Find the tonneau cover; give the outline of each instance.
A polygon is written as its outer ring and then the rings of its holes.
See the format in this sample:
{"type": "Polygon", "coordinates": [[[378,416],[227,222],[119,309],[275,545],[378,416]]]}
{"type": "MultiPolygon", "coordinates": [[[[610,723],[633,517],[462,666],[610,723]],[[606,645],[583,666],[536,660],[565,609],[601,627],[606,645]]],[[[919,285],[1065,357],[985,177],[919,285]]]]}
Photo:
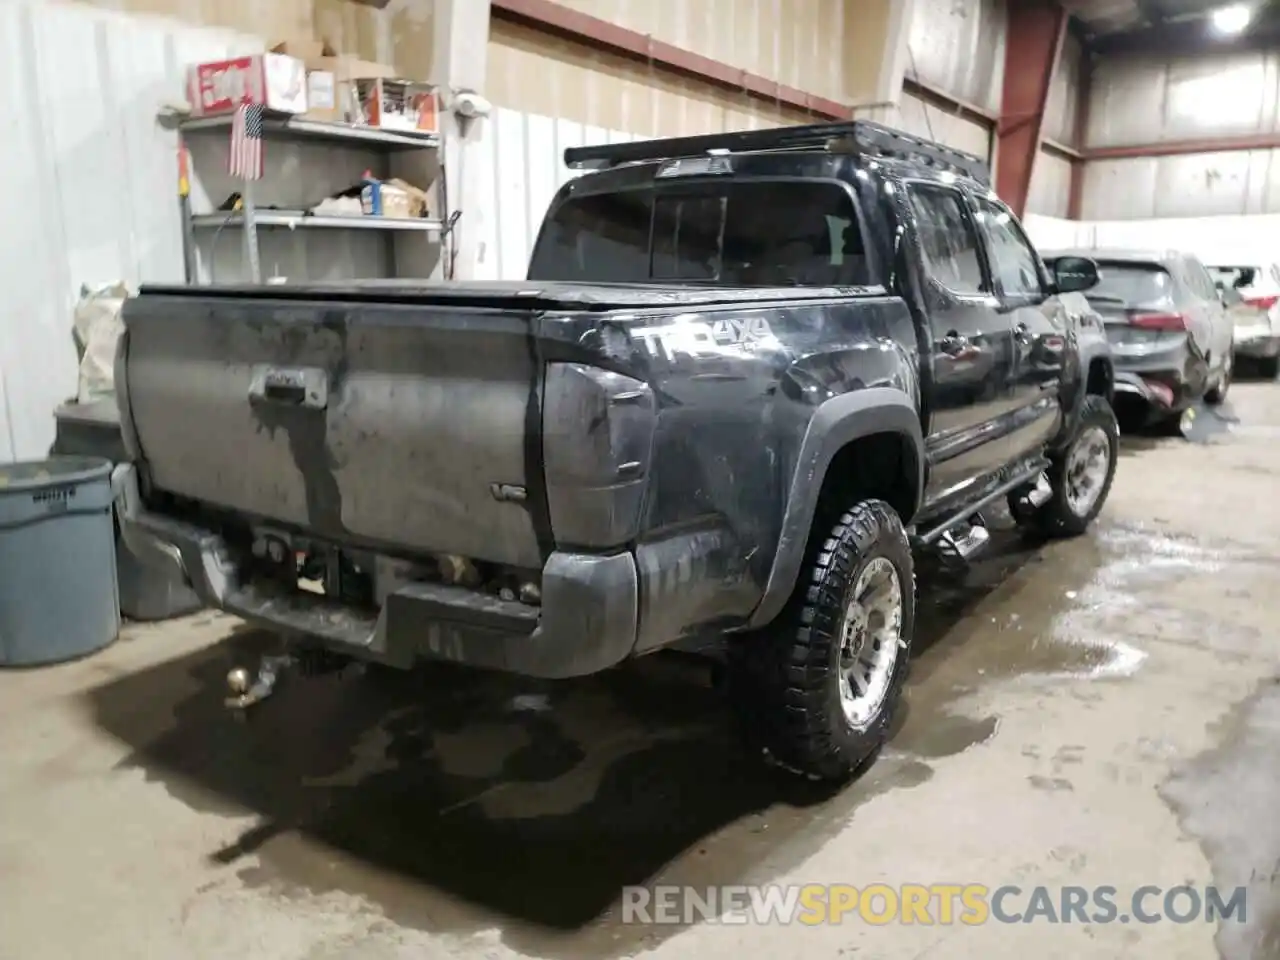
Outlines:
{"type": "Polygon", "coordinates": [[[701,307],[715,304],[793,302],[885,293],[880,287],[736,287],[688,284],[591,284],[539,281],[431,281],[404,279],[379,279],[373,280],[271,285],[244,285],[238,284],[198,286],[143,285],[141,294],[225,299],[266,300],[329,300],[341,302],[392,302],[470,306],[483,306],[546,310],[559,308],[577,310],[642,309],[678,306],[701,307]]]}

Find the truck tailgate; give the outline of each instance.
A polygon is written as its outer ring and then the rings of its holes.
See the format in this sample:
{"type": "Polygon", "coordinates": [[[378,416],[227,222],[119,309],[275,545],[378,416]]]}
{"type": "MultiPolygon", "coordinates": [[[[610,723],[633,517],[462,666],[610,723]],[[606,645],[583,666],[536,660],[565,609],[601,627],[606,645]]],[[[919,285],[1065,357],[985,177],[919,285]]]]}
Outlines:
{"type": "Polygon", "coordinates": [[[272,299],[266,290],[258,298],[144,293],[130,302],[125,313],[124,397],[152,488],[298,529],[335,543],[388,544],[403,550],[449,553],[528,569],[542,566],[540,475],[540,371],[531,336],[532,312],[519,306],[469,305],[457,298],[434,305],[325,300],[272,299]]]}

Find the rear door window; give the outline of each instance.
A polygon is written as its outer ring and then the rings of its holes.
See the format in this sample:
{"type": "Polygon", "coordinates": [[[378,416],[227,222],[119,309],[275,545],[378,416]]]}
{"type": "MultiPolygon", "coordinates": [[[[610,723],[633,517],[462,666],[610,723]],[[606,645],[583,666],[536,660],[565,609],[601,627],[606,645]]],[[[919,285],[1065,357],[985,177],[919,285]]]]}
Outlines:
{"type": "Polygon", "coordinates": [[[1216,289],[1212,279],[1201,262],[1193,258],[1187,258],[1186,263],[1187,271],[1192,280],[1192,288],[1197,298],[1203,300],[1216,300],[1216,289]]]}
{"type": "Polygon", "coordinates": [[[913,183],[908,186],[908,195],[927,269],[934,280],[956,294],[978,294],[989,291],[990,286],[985,277],[978,249],[978,240],[971,220],[965,211],[963,198],[956,190],[913,183]]]}
{"type": "Polygon", "coordinates": [[[1107,300],[1119,302],[1129,307],[1140,308],[1166,306],[1175,300],[1175,283],[1170,273],[1160,265],[1124,262],[1098,261],[1100,279],[1098,284],[1085,293],[1089,300],[1107,300]]]}
{"type": "Polygon", "coordinates": [[[1008,209],[984,197],[978,197],[976,203],[980,227],[986,235],[994,270],[1000,281],[1001,290],[1006,297],[1038,297],[1044,292],[1037,255],[1016,220],[1008,209]]]}
{"type": "Polygon", "coordinates": [[[864,285],[871,282],[867,254],[850,194],[840,185],[810,181],[707,182],[640,191],[627,203],[616,202],[620,194],[569,198],[553,211],[533,255],[530,279],[621,281],[715,282],[733,286],[864,285]]]}

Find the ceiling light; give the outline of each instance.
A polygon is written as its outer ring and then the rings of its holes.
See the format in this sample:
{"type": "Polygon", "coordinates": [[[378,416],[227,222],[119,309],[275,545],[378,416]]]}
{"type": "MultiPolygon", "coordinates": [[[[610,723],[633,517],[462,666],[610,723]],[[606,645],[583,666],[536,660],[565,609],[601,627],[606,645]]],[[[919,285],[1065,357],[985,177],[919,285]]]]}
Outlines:
{"type": "Polygon", "coordinates": [[[1236,4],[1215,10],[1211,16],[1212,24],[1216,32],[1225,35],[1235,35],[1244,31],[1252,19],[1253,12],[1247,4],[1236,4]]]}

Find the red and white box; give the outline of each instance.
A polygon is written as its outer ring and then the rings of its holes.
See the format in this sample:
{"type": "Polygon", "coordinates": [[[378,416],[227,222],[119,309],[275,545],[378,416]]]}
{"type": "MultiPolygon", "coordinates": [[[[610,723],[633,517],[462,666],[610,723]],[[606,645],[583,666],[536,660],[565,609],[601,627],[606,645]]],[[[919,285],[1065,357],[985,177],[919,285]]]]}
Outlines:
{"type": "Polygon", "coordinates": [[[192,107],[192,115],[198,117],[233,113],[242,102],[261,105],[268,111],[284,114],[301,115],[307,112],[307,76],[305,64],[300,59],[280,53],[264,53],[194,65],[188,70],[188,98],[192,107]]]}

